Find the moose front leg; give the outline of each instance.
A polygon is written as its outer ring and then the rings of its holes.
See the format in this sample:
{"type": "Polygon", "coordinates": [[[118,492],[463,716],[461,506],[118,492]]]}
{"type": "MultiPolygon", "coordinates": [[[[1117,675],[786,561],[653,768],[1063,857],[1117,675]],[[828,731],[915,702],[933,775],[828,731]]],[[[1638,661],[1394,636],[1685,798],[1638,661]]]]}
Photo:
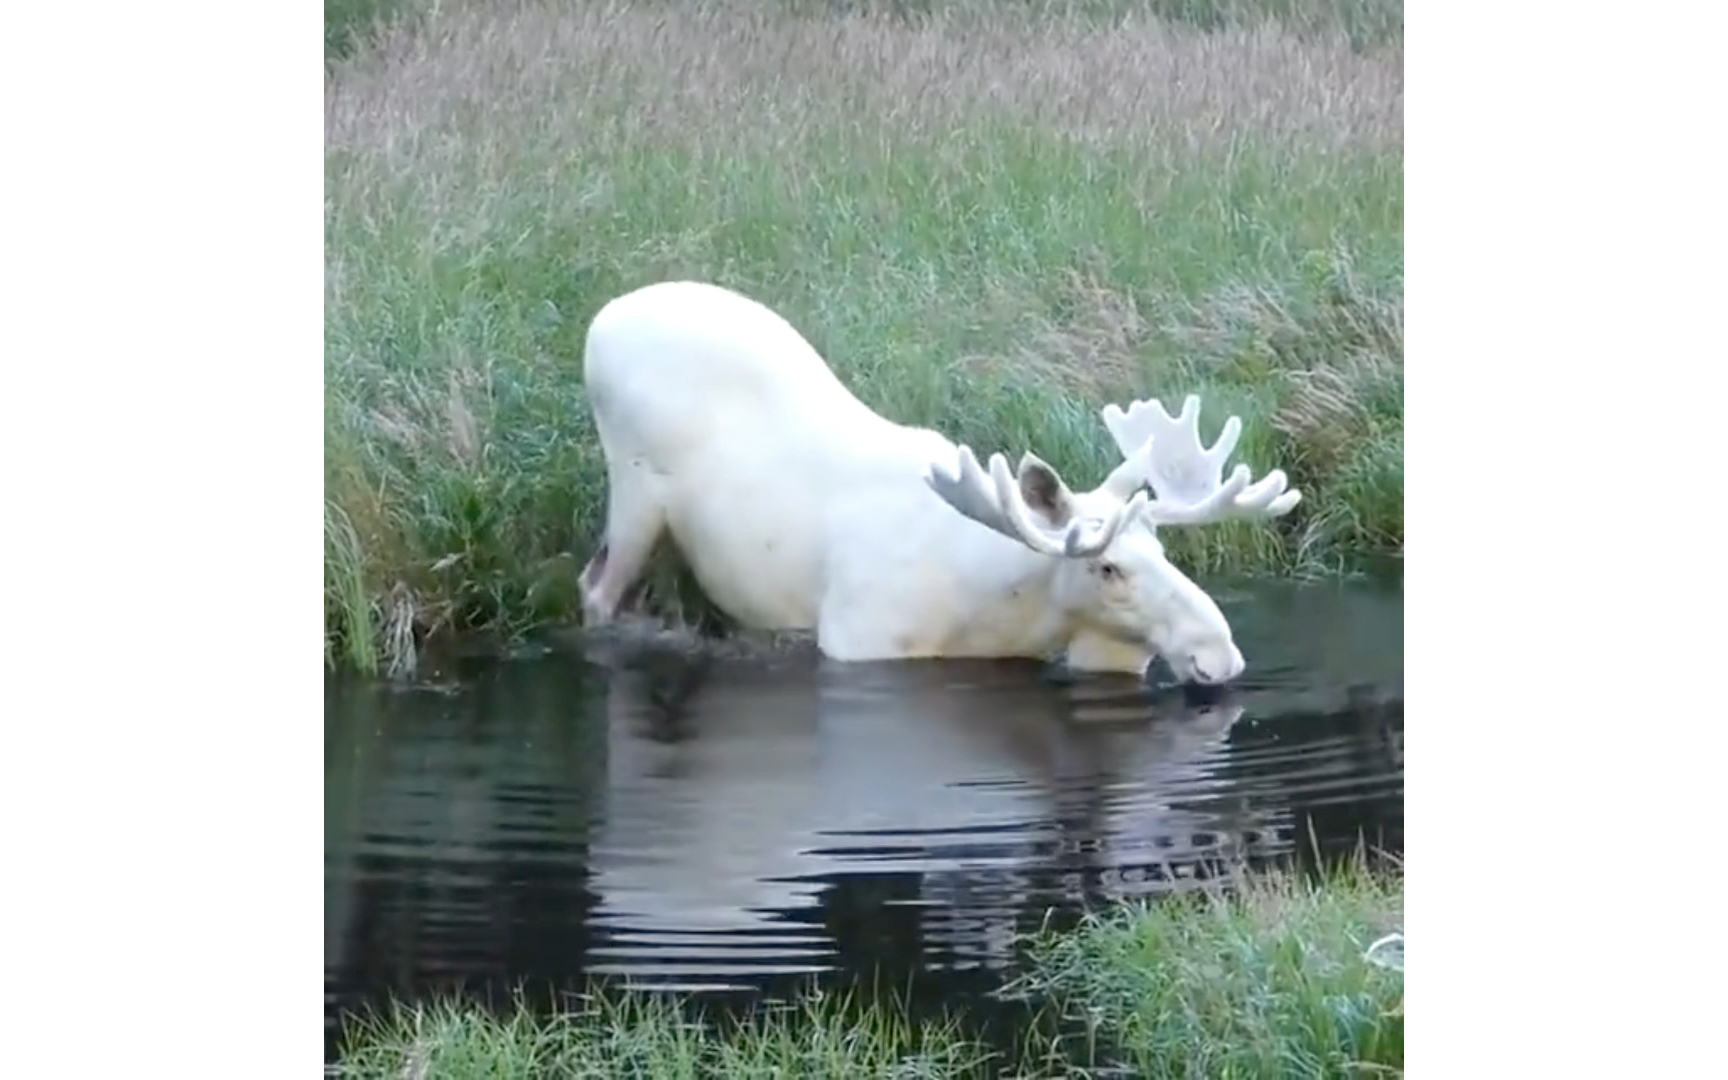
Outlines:
{"type": "Polygon", "coordinates": [[[627,591],[637,582],[666,526],[666,516],[646,468],[625,468],[613,470],[608,482],[608,516],[606,530],[598,549],[577,578],[582,601],[584,626],[602,627],[614,619],[627,591]]]}

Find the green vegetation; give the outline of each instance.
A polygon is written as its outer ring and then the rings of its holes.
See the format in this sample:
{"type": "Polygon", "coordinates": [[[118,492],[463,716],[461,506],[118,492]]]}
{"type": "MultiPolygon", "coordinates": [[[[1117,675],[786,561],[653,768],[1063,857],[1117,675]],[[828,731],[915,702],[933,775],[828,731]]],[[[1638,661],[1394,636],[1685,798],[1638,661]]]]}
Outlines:
{"type": "MultiPolygon", "coordinates": [[[[611,297],[661,278],[697,276],[745,291],[789,317],[868,404],[894,419],[937,427],[985,452],[1034,450],[1077,486],[1097,483],[1116,456],[1097,412],[1109,400],[1202,393],[1212,434],[1231,411],[1246,423],[1239,456],[1259,470],[1283,466],[1307,498],[1280,523],[1170,532],[1173,556],[1193,573],[1332,573],[1402,549],[1402,6],[1380,0],[1081,0],[1063,3],[920,0],[564,4],[455,0],[425,6],[354,0],[326,57],[326,650],[331,663],[406,668],[424,634],[451,629],[513,633],[575,617],[575,578],[603,523],[604,477],[579,374],[586,322],[611,297]]],[[[713,624],[684,577],[664,564],[653,572],[647,602],[713,624]]]]}
{"type": "Polygon", "coordinates": [[[464,1002],[402,1008],[351,1028],[340,1056],[341,1075],[354,1078],[671,1077],[995,1077],[1009,1064],[1017,1076],[1070,1076],[1113,1069],[1148,1078],[1338,1077],[1403,1071],[1403,973],[1364,960],[1366,945],[1402,923],[1402,881],[1354,867],[1316,885],[1280,875],[1249,879],[1233,892],[1179,895],[1089,919],[1073,932],[1039,935],[1028,944],[1028,975],[1008,990],[1039,1010],[1007,1062],[1002,1051],[967,1033],[963,1016],[915,1024],[900,1005],[819,996],[769,1008],[739,1023],[708,1020],[669,998],[628,993],[599,994],[571,1013],[540,1015],[522,1004],[503,1016],[464,1002]]]}
{"type": "Polygon", "coordinates": [[[1318,885],[1282,875],[1266,878],[1235,894],[1193,893],[1088,919],[1077,932],[1040,935],[1031,948],[1032,968],[1019,990],[1052,1002],[1061,1012],[1084,1016],[1107,1035],[1133,1076],[1195,1078],[1344,1076],[1367,1070],[1403,1070],[1403,974],[1365,959],[1366,946],[1402,925],[1402,878],[1370,873],[1356,863],[1318,885]]]}
{"type": "Polygon", "coordinates": [[[687,1015],[677,1002],[663,996],[645,994],[595,995],[573,1012],[539,1016],[519,1001],[509,1014],[499,1017],[474,1004],[452,1000],[428,1007],[399,1007],[386,1017],[359,1024],[341,1060],[341,1077],[393,1080],[404,1076],[456,1080],[474,1077],[562,1080],[614,1078],[813,1077],[908,1080],[970,1075],[984,1059],[979,1047],[959,1037],[951,1024],[919,1029],[891,1009],[857,1008],[851,1002],[812,994],[794,1005],[768,1008],[727,1030],[687,1015]]]}
{"type": "Polygon", "coordinates": [[[327,62],[344,58],[365,47],[374,35],[390,24],[424,9],[418,0],[325,0],[324,14],[325,36],[325,58],[327,62]]]}

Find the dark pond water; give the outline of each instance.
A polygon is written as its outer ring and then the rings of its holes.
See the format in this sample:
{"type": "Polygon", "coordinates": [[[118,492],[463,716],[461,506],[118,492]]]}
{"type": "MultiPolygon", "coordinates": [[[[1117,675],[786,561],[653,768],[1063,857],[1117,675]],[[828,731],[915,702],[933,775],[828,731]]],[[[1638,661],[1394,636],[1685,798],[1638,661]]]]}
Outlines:
{"type": "Polygon", "coordinates": [[[948,998],[989,989],[1011,961],[1012,934],[1106,898],[1157,893],[1222,861],[1311,860],[1360,845],[1403,851],[1402,592],[1378,586],[1262,586],[1218,593],[1251,666],[1238,688],[1208,705],[1114,680],[1059,681],[1029,663],[828,666],[803,653],[770,660],[700,660],[668,650],[630,652],[597,664],[568,649],[527,660],[457,663],[410,689],[333,677],[326,685],[326,1055],[345,1009],[460,987],[506,1000],[517,985],[574,990],[595,974],[700,990],[774,990],[814,973],[906,986],[948,998]]]}

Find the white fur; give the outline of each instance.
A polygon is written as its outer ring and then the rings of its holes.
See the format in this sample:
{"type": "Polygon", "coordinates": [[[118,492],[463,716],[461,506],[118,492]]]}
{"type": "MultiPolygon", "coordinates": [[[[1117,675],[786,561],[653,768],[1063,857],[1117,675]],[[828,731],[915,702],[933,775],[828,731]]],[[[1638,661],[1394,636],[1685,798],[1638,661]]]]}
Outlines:
{"type": "Polygon", "coordinates": [[[814,630],[823,654],[840,662],[947,657],[1060,657],[1077,670],[1140,672],[1160,653],[1179,678],[1211,684],[1234,679],[1245,666],[1225,619],[1211,598],[1168,561],[1153,526],[1286,513],[1299,497],[1277,470],[1250,488],[1246,465],[1219,481],[1241,426],[1233,416],[1213,448],[1201,448],[1193,427],[1197,397],[1174,419],[1155,401],[1102,413],[1125,458],[1097,490],[1073,493],[1049,467],[1027,453],[1014,477],[1001,455],[992,455],[988,479],[971,452],[931,430],[896,424],[871,411],[842,385],[811,345],[783,318],[754,300],[706,283],[667,282],[640,289],[607,303],[590,325],[584,359],[586,385],[608,471],[608,517],[604,544],[581,574],[585,617],[591,626],[611,620],[661,534],[668,533],[712,602],[743,625],[764,630],[814,630]]]}

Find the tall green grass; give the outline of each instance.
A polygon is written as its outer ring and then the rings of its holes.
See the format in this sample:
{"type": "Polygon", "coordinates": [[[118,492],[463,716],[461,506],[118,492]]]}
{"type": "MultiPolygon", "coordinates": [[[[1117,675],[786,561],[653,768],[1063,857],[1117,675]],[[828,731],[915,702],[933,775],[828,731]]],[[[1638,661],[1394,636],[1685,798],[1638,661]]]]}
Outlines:
{"type": "Polygon", "coordinates": [[[634,1077],[646,1080],[702,1080],[725,1077],[803,1077],[839,1080],[917,1080],[977,1075],[987,1053],[948,1022],[914,1026],[901,1012],[813,994],[793,1003],[768,1007],[738,1022],[713,1022],[669,997],[638,993],[592,995],[572,1011],[540,1015],[520,1001],[510,1011],[498,1015],[474,1003],[454,998],[423,1006],[402,1006],[357,1022],[345,1040],[336,1075],[355,1080],[398,1080],[403,1077],[447,1080],[578,1080],[634,1077]]]}
{"type": "Polygon", "coordinates": [[[1061,1014],[1083,1017],[1112,1048],[1112,1063],[1148,1080],[1171,1078],[1339,1077],[1403,1071],[1403,972],[1369,962],[1364,953],[1375,940],[1402,927],[1403,878],[1369,871],[1358,861],[1318,882],[1280,873],[1254,879],[1243,889],[1182,894],[1088,918],[1077,931],[1041,935],[1031,946],[1031,972],[1014,989],[1045,1001],[1061,1014]]]}
{"type": "MultiPolygon", "coordinates": [[[[1173,556],[1193,572],[1335,572],[1402,547],[1402,7],[1362,0],[1060,3],[553,3],[445,0],[329,63],[326,84],[326,629],[333,664],[411,666],[414,641],[435,630],[486,628],[507,634],[574,616],[574,576],[603,526],[604,477],[579,374],[586,322],[609,298],[661,278],[697,277],[747,291],[792,319],[866,403],[895,419],[934,426],[984,452],[1034,450],[1077,486],[1097,483],[1116,459],[1097,412],[1109,400],[1203,393],[1209,436],[1232,411],[1246,422],[1239,456],[1259,470],[1283,466],[1307,498],[1281,522],[1170,533],[1173,556]]],[[[688,583],[660,567],[649,602],[692,601],[688,583]]]]}
{"type": "Polygon", "coordinates": [[[324,0],[324,49],[326,62],[345,58],[364,48],[383,27],[392,22],[418,13],[424,9],[419,0],[324,0]]]}

